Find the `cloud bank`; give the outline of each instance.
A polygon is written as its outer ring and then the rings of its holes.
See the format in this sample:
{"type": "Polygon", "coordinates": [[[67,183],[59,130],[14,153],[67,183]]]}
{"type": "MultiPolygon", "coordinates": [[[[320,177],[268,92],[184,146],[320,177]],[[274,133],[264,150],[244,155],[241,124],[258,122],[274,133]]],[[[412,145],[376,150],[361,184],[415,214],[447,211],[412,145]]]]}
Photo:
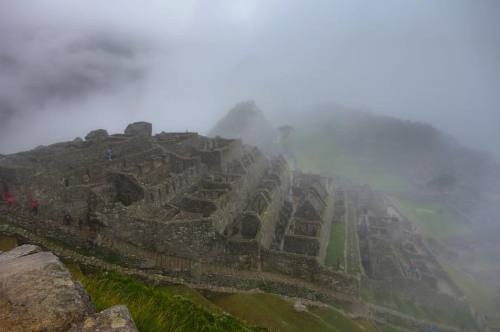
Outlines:
{"type": "Polygon", "coordinates": [[[253,99],[279,123],[291,114],[303,114],[319,104],[331,101],[376,112],[429,122],[457,137],[465,144],[487,150],[500,157],[500,95],[500,4],[494,0],[409,0],[361,1],[320,0],[312,2],[275,0],[152,1],[112,0],[103,2],[75,0],[70,3],[61,0],[19,1],[2,1],[0,5],[0,153],[7,153],[82,135],[92,128],[103,127],[112,132],[121,131],[129,121],[152,120],[156,130],[197,130],[205,132],[237,101],[253,99]]]}

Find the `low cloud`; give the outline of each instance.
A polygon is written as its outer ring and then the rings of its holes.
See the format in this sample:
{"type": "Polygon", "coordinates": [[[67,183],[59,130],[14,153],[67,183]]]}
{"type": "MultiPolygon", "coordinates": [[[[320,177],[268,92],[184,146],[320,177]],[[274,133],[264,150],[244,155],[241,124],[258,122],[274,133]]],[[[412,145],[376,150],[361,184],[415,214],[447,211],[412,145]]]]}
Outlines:
{"type": "Polygon", "coordinates": [[[325,102],[337,102],[352,107],[431,123],[451,134],[467,145],[487,150],[499,156],[500,86],[500,44],[499,2],[492,0],[472,2],[464,0],[423,1],[418,0],[373,2],[359,0],[277,1],[218,0],[207,2],[193,0],[173,3],[155,0],[144,3],[132,0],[98,2],[50,0],[20,1],[0,3],[0,154],[83,135],[92,128],[103,127],[111,131],[121,131],[128,121],[147,120],[155,123],[155,130],[209,130],[222,115],[238,101],[254,99],[262,110],[281,123],[288,116],[306,112],[325,102]]]}

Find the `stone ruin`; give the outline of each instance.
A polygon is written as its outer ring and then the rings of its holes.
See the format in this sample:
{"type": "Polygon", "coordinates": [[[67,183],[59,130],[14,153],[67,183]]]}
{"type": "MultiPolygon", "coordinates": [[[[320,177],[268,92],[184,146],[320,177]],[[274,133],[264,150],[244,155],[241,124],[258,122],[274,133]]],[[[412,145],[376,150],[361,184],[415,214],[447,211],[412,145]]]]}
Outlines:
{"type": "MultiPolygon", "coordinates": [[[[0,205],[1,212],[10,223],[66,245],[117,258],[122,265],[151,270],[178,277],[191,282],[245,288],[255,287],[256,280],[298,279],[328,290],[314,293],[356,296],[358,285],[357,279],[324,267],[324,260],[334,214],[335,182],[329,178],[292,171],[283,157],[266,157],[257,148],[243,144],[239,139],[209,138],[192,132],[152,134],[152,124],[140,122],[129,125],[123,134],[109,134],[102,129],[91,132],[82,140],[55,144],[25,152],[3,156],[0,160],[0,183],[11,192],[15,200],[13,208],[0,205]],[[40,202],[38,214],[34,215],[29,208],[32,198],[40,202]]],[[[287,288],[277,291],[275,286],[271,291],[294,295],[318,297],[287,288]]]]}
{"type": "MultiPolygon", "coordinates": [[[[364,186],[353,189],[352,195],[356,206],[357,214],[356,223],[362,271],[362,287],[367,291],[371,292],[372,296],[392,310],[398,310],[401,302],[393,302],[392,298],[401,301],[406,301],[416,307],[422,308],[437,315],[445,316],[450,313],[463,316],[473,315],[471,308],[460,290],[450,277],[427,244],[425,239],[421,234],[417,233],[413,224],[398,209],[391,200],[385,198],[383,194],[373,191],[368,187],[364,186]]],[[[421,330],[425,327],[410,327],[412,320],[402,320],[386,311],[377,309],[373,312],[375,320],[379,323],[390,323],[413,330],[421,330]]],[[[439,330],[461,330],[456,328],[447,326],[440,326],[439,330]]]]}
{"type": "Polygon", "coordinates": [[[333,219],[333,212],[334,208],[333,199],[334,188],[332,180],[315,175],[307,174],[297,174],[294,178],[293,196],[292,199],[295,207],[295,212],[284,240],[284,250],[293,253],[311,256],[318,256],[323,262],[326,255],[326,247],[329,241],[331,224],[333,219]]]}

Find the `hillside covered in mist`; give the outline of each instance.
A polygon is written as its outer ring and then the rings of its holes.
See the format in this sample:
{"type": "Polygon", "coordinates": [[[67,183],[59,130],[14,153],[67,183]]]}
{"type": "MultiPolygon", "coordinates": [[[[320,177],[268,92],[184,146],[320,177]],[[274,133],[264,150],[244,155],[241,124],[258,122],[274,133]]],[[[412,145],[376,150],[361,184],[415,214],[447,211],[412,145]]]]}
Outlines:
{"type": "Polygon", "coordinates": [[[222,118],[216,124],[209,133],[210,136],[219,136],[229,138],[241,138],[245,143],[258,146],[265,152],[270,152],[278,136],[277,132],[267,119],[263,112],[257,106],[254,101],[245,101],[237,104],[222,118]]]}
{"type": "Polygon", "coordinates": [[[500,190],[500,167],[494,157],[485,152],[463,146],[453,138],[427,123],[411,121],[394,117],[378,115],[372,113],[350,109],[333,104],[321,106],[304,113],[298,117],[282,118],[280,123],[270,124],[265,115],[254,103],[239,103],[224,116],[211,131],[209,135],[216,135],[241,138],[247,143],[256,145],[269,151],[270,145],[284,144],[278,127],[282,125],[291,125],[291,132],[287,139],[287,146],[296,162],[303,167],[322,173],[336,173],[356,181],[369,183],[380,189],[396,192],[408,189],[426,191],[444,195],[456,195],[468,193],[469,204],[477,204],[479,200],[486,199],[500,190]]]}
{"type": "MultiPolygon", "coordinates": [[[[466,293],[483,312],[494,315],[500,301],[500,293],[498,257],[500,238],[499,204],[500,200],[500,166],[493,156],[485,152],[463,146],[455,139],[430,124],[354,110],[332,104],[310,110],[297,117],[281,118],[273,124],[274,136],[278,137],[274,151],[285,154],[291,163],[301,170],[337,177],[353,184],[367,185],[388,195],[433,244],[435,250],[450,268],[448,272],[466,293]],[[281,130],[284,126],[289,128],[286,139],[281,130]]],[[[256,139],[262,122],[268,123],[260,112],[258,126],[252,127],[254,123],[232,110],[221,122],[239,124],[233,133],[234,137],[242,137],[255,144],[260,144],[256,139]],[[254,133],[254,137],[238,136],[238,133],[254,133]]],[[[261,143],[261,147],[268,148],[273,144],[261,143]]]]}

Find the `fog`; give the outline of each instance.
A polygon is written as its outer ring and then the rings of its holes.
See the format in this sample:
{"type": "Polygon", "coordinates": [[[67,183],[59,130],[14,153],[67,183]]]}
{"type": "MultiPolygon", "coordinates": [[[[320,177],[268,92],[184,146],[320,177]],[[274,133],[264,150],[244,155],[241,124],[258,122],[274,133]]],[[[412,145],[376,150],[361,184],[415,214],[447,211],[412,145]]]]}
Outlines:
{"type": "Polygon", "coordinates": [[[223,1],[152,1],[113,0],[106,1],[21,0],[0,2],[0,153],[8,153],[83,135],[90,130],[99,127],[118,133],[132,120],[146,120],[154,123],[154,130],[193,130],[207,132],[226,111],[238,101],[252,99],[277,122],[285,122],[290,113],[303,114],[320,103],[332,102],[380,113],[429,122],[456,137],[464,144],[486,150],[500,158],[500,31],[500,3],[495,0],[395,0],[373,1],[350,0],[298,1],[239,0],[223,1]]]}

